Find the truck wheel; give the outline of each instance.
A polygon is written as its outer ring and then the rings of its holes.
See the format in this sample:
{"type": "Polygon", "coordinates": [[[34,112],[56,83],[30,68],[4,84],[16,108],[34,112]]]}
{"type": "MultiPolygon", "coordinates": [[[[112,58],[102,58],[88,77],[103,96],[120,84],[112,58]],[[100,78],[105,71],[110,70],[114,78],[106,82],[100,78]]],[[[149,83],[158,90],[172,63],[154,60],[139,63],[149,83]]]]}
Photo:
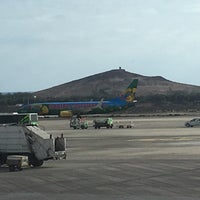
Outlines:
{"type": "Polygon", "coordinates": [[[10,173],[11,172],[15,171],[15,166],[14,165],[10,165],[9,168],[10,173]]]}
{"type": "Polygon", "coordinates": [[[22,169],[20,166],[16,165],[9,165],[9,171],[12,172],[17,171],[21,171],[22,169]]]}
{"type": "Polygon", "coordinates": [[[34,166],[32,167],[37,167],[42,166],[43,162],[43,160],[38,160],[33,162],[30,164],[34,166]]]}
{"type": "Polygon", "coordinates": [[[7,156],[1,154],[0,157],[0,166],[6,163],[7,157],[7,156]]]}
{"type": "Polygon", "coordinates": [[[42,166],[43,162],[43,160],[39,160],[34,156],[29,159],[29,164],[33,166],[33,167],[37,167],[42,166]]]}

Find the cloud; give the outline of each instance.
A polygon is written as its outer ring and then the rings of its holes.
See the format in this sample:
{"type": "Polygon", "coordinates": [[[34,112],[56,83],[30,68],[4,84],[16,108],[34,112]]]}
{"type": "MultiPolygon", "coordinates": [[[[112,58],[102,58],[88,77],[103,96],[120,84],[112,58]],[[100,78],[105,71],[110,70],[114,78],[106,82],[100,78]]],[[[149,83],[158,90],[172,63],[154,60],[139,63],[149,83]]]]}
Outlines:
{"type": "MultiPolygon", "coordinates": [[[[39,90],[42,88],[48,88],[49,84],[53,85],[61,82],[65,82],[91,74],[112,68],[125,65],[134,71],[136,69],[140,72],[148,75],[148,73],[160,75],[165,74],[169,75],[168,80],[176,67],[178,68],[182,67],[187,71],[199,65],[199,58],[198,51],[200,47],[199,37],[200,33],[199,23],[200,17],[198,13],[200,9],[200,3],[196,0],[176,0],[172,1],[160,0],[128,0],[124,1],[118,0],[79,0],[75,1],[67,0],[61,0],[57,1],[51,0],[19,0],[15,1],[11,0],[2,0],[0,10],[0,20],[1,24],[0,41],[0,64],[7,69],[22,69],[21,75],[25,76],[24,73],[26,67],[37,70],[41,73],[48,71],[48,78],[35,83],[35,78],[27,79],[20,87],[12,83],[8,83],[6,90],[15,87],[20,88],[27,86],[22,90],[39,90]],[[73,70],[73,77],[66,73],[73,70]],[[76,69],[81,73],[75,74],[76,69]],[[55,69],[57,70],[55,78],[55,69]]],[[[0,86],[4,77],[10,76],[10,70],[1,73],[0,86]]],[[[185,70],[181,70],[177,77],[184,77],[182,73],[185,70]]],[[[13,78],[17,71],[13,70],[13,78]]]]}
{"type": "Polygon", "coordinates": [[[181,10],[183,13],[190,14],[199,14],[200,12],[200,2],[198,1],[189,1],[191,2],[184,4],[186,5],[183,5],[181,10]]]}

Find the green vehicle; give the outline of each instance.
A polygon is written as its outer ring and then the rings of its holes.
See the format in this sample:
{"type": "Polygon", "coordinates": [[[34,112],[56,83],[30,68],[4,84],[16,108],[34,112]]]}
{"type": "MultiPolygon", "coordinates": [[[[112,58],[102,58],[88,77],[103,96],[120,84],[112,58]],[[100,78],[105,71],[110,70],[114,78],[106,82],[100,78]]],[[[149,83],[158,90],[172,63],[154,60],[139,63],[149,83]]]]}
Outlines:
{"type": "Polygon", "coordinates": [[[96,130],[97,128],[100,129],[101,127],[112,128],[113,126],[113,119],[111,118],[106,118],[102,119],[96,119],[93,121],[94,125],[93,125],[96,130]]]}
{"type": "Polygon", "coordinates": [[[74,117],[72,117],[70,121],[70,127],[76,129],[87,129],[88,127],[88,122],[85,120],[80,118],[74,117]]]}
{"type": "Polygon", "coordinates": [[[15,113],[17,114],[1,114],[0,117],[0,124],[14,124],[30,126],[38,126],[38,114],[36,113],[25,113],[21,114],[15,113]]]}

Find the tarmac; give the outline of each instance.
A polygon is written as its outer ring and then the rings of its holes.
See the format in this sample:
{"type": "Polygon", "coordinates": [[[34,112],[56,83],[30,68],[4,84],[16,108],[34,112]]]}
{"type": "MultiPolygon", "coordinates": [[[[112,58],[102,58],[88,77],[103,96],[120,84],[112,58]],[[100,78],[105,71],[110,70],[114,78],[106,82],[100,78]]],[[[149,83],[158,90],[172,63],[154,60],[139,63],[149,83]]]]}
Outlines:
{"type": "Polygon", "coordinates": [[[7,167],[0,168],[0,199],[5,200],[39,199],[46,200],[58,200],[63,199],[76,200],[108,200],[189,200],[195,200],[200,199],[200,128],[185,128],[183,123],[192,117],[155,117],[150,118],[114,119],[114,129],[105,129],[107,128],[95,129],[91,126],[86,130],[76,130],[70,129],[68,120],[48,119],[44,119],[40,120],[40,124],[47,132],[55,137],[63,133],[67,140],[68,151],[66,160],[54,160],[46,161],[42,167],[36,168],[26,168],[21,171],[15,172],[9,172],[7,167]],[[134,123],[134,128],[126,129],[119,129],[118,124],[128,122],[134,123]]]}

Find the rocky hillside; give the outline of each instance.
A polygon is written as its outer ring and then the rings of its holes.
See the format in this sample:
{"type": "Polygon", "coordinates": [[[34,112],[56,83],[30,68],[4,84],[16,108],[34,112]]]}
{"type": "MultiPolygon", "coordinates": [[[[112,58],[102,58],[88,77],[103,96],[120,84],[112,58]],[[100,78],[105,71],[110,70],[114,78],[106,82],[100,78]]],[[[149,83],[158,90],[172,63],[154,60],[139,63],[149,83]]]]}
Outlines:
{"type": "Polygon", "coordinates": [[[200,93],[200,86],[196,86],[185,84],[178,83],[167,80],[165,78],[158,76],[144,76],[126,71],[122,69],[117,69],[109,71],[86,77],[78,80],[73,81],[60,85],[44,90],[39,91],[34,93],[37,97],[42,98],[46,98],[50,99],[55,98],[69,98],[67,99],[74,98],[78,99],[97,98],[103,98],[107,99],[118,95],[128,86],[133,79],[137,78],[139,81],[137,93],[137,96],[144,96],[152,94],[152,95],[157,94],[168,94],[176,92],[193,93],[200,93]]]}

